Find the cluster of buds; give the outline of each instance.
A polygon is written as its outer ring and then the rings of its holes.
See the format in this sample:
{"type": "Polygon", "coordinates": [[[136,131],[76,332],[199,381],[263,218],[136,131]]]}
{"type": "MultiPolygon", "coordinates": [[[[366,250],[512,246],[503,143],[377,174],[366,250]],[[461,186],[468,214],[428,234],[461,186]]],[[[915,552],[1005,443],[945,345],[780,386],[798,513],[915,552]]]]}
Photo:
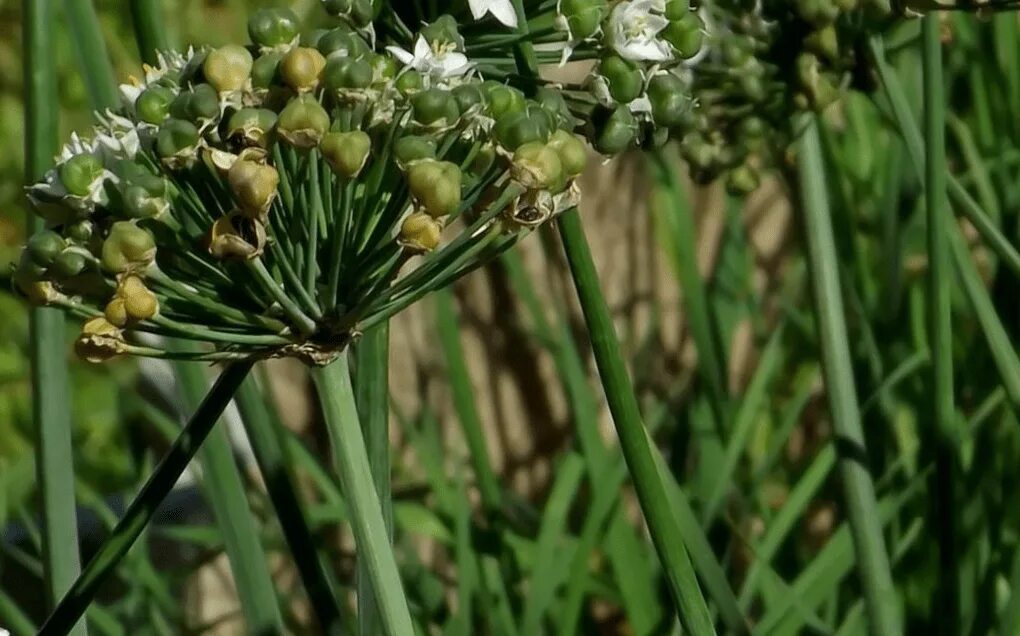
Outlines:
{"type": "Polygon", "coordinates": [[[579,125],[560,92],[546,87],[529,94],[485,75],[468,57],[457,23],[448,16],[426,25],[407,41],[378,42],[371,1],[329,0],[323,4],[337,20],[331,28],[299,32],[297,17],[287,9],[259,10],[248,22],[251,44],[161,54],[157,67],[145,67],[145,77],[122,86],[123,107],[101,115],[91,137],[73,136],[44,180],[28,189],[34,209],[47,220],[47,229],[29,239],[13,276],[15,285],[31,302],[59,307],[86,320],[75,350],[86,360],[99,361],[120,354],[208,360],[295,356],[316,364],[328,363],[359,333],[499,254],[532,229],[579,202],[577,179],[585,164],[588,145],[572,131],[579,125]],[[160,340],[143,334],[189,339],[211,345],[195,350],[163,349],[160,340]]]}

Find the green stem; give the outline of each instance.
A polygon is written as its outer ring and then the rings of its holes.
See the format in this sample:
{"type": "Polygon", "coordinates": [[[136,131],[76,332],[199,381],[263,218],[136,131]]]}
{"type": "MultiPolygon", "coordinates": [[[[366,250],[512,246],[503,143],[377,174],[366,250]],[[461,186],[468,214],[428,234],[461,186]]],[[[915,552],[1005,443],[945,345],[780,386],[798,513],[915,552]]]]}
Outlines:
{"type": "Polygon", "coordinates": [[[371,468],[358,416],[345,353],[335,363],[312,370],[334,455],[334,463],[349,510],[359,558],[365,561],[368,574],[378,602],[385,633],[391,636],[411,636],[414,632],[412,623],[392,548],[389,544],[386,523],[372,477],[371,468]]]}
{"type": "Polygon", "coordinates": [[[226,367],[140,492],[132,502],[114,530],[61,600],[40,631],[39,636],[65,635],[80,618],[103,583],[126,554],[148,524],[160,504],[167,496],[217,421],[233,395],[252,367],[252,362],[237,362],[226,367]]]}
{"type": "Polygon", "coordinates": [[[161,0],[130,0],[129,5],[137,43],[142,60],[149,65],[156,65],[158,61],[157,56],[158,52],[171,49],[166,35],[167,31],[161,12],[161,0]]]}
{"type": "MultiPolygon", "coordinates": [[[[383,517],[390,543],[393,535],[393,517],[390,475],[388,366],[389,346],[389,322],[384,322],[364,333],[354,348],[356,367],[354,387],[357,407],[375,489],[381,504],[383,517]]],[[[382,620],[379,603],[372,584],[367,559],[359,558],[357,574],[359,627],[362,634],[378,634],[381,630],[382,620]]]]}
{"type": "MultiPolygon", "coordinates": [[[[81,570],[75,505],[70,394],[64,315],[56,308],[33,308],[30,313],[30,338],[33,422],[36,469],[42,516],[42,551],[48,606],[52,606],[73,583],[81,570]]],[[[26,102],[25,140],[26,178],[31,183],[41,178],[49,166],[57,146],[58,114],[57,86],[50,33],[53,20],[50,0],[25,0],[23,6],[25,54],[24,67],[26,102]]],[[[45,226],[41,218],[31,214],[27,223],[29,233],[41,230],[45,226]]],[[[84,623],[73,628],[73,634],[84,635],[87,629],[84,623]]]]}
{"type": "Polygon", "coordinates": [[[839,464],[847,511],[872,634],[894,635],[900,633],[897,602],[877,509],[874,484],[866,463],[867,455],[853,375],[838,269],[838,261],[825,182],[822,154],[816,120],[812,117],[806,124],[799,155],[801,210],[819,331],[823,370],[833,428],[840,443],[839,464]]]}
{"type": "Polygon", "coordinates": [[[558,220],[559,230],[587,326],[596,363],[623,452],[649,531],[667,577],[682,626],[687,633],[697,636],[715,633],[711,617],[701,591],[676,518],[667,498],[665,489],[654,462],[637,401],[616,336],[610,313],[600,289],[598,277],[577,209],[564,213],[558,220]]]}
{"type": "Polygon", "coordinates": [[[83,77],[93,109],[102,110],[116,106],[119,101],[117,87],[107,53],[99,20],[90,0],[64,0],[64,6],[78,58],[81,63],[83,77]]]}
{"type": "MultiPolygon", "coordinates": [[[[258,526],[248,506],[244,485],[233,455],[233,449],[225,427],[210,432],[198,455],[202,472],[201,487],[210,506],[223,539],[225,550],[249,633],[283,633],[282,620],[264,550],[257,532],[258,526]]],[[[178,362],[173,365],[182,402],[189,411],[199,405],[207,387],[207,380],[203,364],[178,362]]],[[[171,350],[189,350],[181,342],[167,342],[171,350]]]]}

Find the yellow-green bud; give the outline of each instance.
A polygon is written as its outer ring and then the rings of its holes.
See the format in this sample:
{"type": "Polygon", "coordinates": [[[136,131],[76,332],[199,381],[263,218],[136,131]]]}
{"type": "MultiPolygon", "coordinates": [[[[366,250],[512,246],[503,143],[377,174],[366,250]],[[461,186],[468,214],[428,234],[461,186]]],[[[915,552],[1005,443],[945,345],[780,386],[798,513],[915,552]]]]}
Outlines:
{"type": "Polygon", "coordinates": [[[555,194],[563,190],[566,185],[566,175],[561,161],[557,152],[550,146],[540,142],[530,142],[518,148],[513,155],[511,173],[514,179],[529,189],[546,190],[555,194]]]}
{"type": "Polygon", "coordinates": [[[128,323],[129,318],[127,312],[125,300],[119,297],[114,297],[106,306],[103,314],[106,320],[115,327],[124,328],[128,323]]]}
{"type": "Polygon", "coordinates": [[[428,214],[420,212],[416,212],[409,215],[403,222],[401,226],[398,242],[405,248],[415,252],[428,252],[433,250],[439,245],[442,229],[442,225],[428,214]]]}
{"type": "Polygon", "coordinates": [[[249,51],[241,45],[229,44],[212,51],[207,55],[203,65],[203,72],[208,83],[221,93],[240,90],[244,87],[250,76],[253,64],[253,58],[249,51]]]}
{"type": "Polygon", "coordinates": [[[279,71],[281,77],[285,83],[297,92],[304,92],[314,89],[319,84],[319,77],[326,64],[326,59],[318,50],[306,47],[295,47],[284,56],[280,64],[279,71]]]}
{"type": "Polygon", "coordinates": [[[330,125],[329,116],[323,107],[310,95],[302,95],[290,101],[280,114],[277,125],[278,134],[288,143],[299,148],[309,149],[316,146],[328,130],[330,125]]]}
{"type": "Polygon", "coordinates": [[[238,202],[241,212],[249,216],[262,217],[266,215],[276,195],[279,182],[279,173],[274,167],[239,158],[233,164],[227,173],[228,182],[238,202]]]}
{"type": "Polygon", "coordinates": [[[320,150],[332,169],[337,175],[351,179],[357,177],[367,161],[371,150],[371,139],[368,134],[360,130],[346,132],[331,132],[326,134],[320,143],[320,150]]]}
{"type": "Polygon", "coordinates": [[[144,269],[153,263],[156,255],[156,246],[152,235],[146,230],[140,227],[131,221],[120,221],[113,224],[109,234],[102,244],[101,255],[101,262],[104,268],[113,273],[119,273],[144,269]]]}
{"type": "Polygon", "coordinates": [[[420,207],[432,217],[441,217],[455,212],[461,203],[461,172],[458,166],[450,162],[427,159],[412,163],[407,170],[407,178],[410,192],[420,207]]]}
{"type": "Polygon", "coordinates": [[[556,151],[560,159],[564,171],[569,179],[575,177],[582,173],[586,165],[588,154],[586,146],[578,136],[563,130],[557,130],[550,138],[548,145],[556,151]]]}

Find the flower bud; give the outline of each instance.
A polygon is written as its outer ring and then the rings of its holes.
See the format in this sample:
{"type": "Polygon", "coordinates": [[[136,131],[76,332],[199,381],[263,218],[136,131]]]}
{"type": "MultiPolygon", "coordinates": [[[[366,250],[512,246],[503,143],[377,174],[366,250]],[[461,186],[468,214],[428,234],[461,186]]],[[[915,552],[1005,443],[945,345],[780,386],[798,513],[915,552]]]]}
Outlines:
{"type": "Polygon", "coordinates": [[[596,150],[605,155],[614,155],[622,152],[634,144],[638,133],[638,123],[627,107],[621,106],[613,110],[602,114],[605,118],[596,123],[596,131],[594,142],[596,150]]]}
{"type": "Polygon", "coordinates": [[[96,317],[85,323],[80,334],[76,340],[74,346],[75,351],[79,358],[92,363],[99,363],[110,359],[123,352],[123,340],[120,329],[113,325],[104,317],[96,317]]]}
{"type": "Polygon", "coordinates": [[[644,79],[642,72],[635,64],[616,55],[608,55],[599,63],[599,74],[606,80],[610,96],[617,102],[621,104],[627,104],[640,96],[643,91],[644,79]]]}
{"type": "Polygon", "coordinates": [[[403,95],[407,96],[421,90],[424,84],[421,74],[417,70],[411,69],[407,69],[399,74],[396,78],[394,84],[395,88],[403,95]]]}
{"type": "Polygon", "coordinates": [[[119,273],[144,269],[154,262],[156,253],[156,246],[152,235],[146,230],[138,226],[133,221],[118,221],[113,224],[107,237],[102,244],[101,253],[101,262],[104,268],[113,273],[119,273]]]}
{"type": "Polygon", "coordinates": [[[203,65],[203,72],[208,83],[216,90],[221,93],[241,90],[245,85],[251,73],[253,65],[253,59],[251,53],[244,47],[234,44],[229,44],[209,52],[203,65]]]}
{"type": "Polygon", "coordinates": [[[289,44],[298,36],[298,20],[294,12],[288,9],[270,9],[258,10],[248,21],[248,33],[253,42],[263,47],[275,47],[289,44]]]}
{"type": "Polygon", "coordinates": [[[587,160],[587,149],[584,143],[578,136],[563,130],[556,130],[550,138],[548,144],[558,155],[565,173],[568,178],[576,177],[584,171],[587,160]]]}
{"type": "Polygon", "coordinates": [[[410,192],[420,207],[432,217],[437,218],[455,212],[461,203],[461,171],[457,165],[449,162],[430,159],[423,159],[407,167],[407,179],[410,192]]]}
{"type": "Polygon", "coordinates": [[[66,249],[67,245],[65,240],[58,234],[51,230],[43,230],[36,233],[29,238],[26,245],[26,252],[33,263],[43,268],[49,267],[60,253],[66,249]]]}
{"type": "Polygon", "coordinates": [[[279,69],[280,76],[284,83],[297,92],[305,92],[313,89],[319,84],[319,77],[326,64],[326,60],[318,50],[305,47],[294,47],[282,58],[279,69]]]}
{"type": "Polygon", "coordinates": [[[796,13],[805,21],[813,24],[817,26],[824,26],[835,21],[839,14],[839,7],[831,0],[795,0],[794,4],[796,13]]]}
{"type": "Polygon", "coordinates": [[[306,149],[315,147],[329,128],[330,122],[328,114],[315,98],[310,95],[303,95],[291,100],[279,115],[277,126],[278,133],[286,142],[296,147],[306,149]]]}
{"type": "Polygon", "coordinates": [[[687,94],[687,88],[679,77],[670,73],[656,74],[650,81],[648,88],[648,97],[652,107],[652,117],[658,127],[668,128],[680,124],[691,108],[691,99],[687,94]]]}
{"type": "Polygon", "coordinates": [[[104,173],[104,166],[98,158],[89,154],[80,154],[72,157],[59,165],[58,172],[61,183],[70,194],[77,196],[88,196],[92,191],[97,180],[102,180],[104,173]]]}
{"type": "Polygon", "coordinates": [[[415,122],[420,124],[433,127],[445,127],[454,125],[460,117],[460,112],[456,100],[451,92],[438,88],[431,88],[415,94],[411,99],[415,122]]]}
{"type": "Polygon", "coordinates": [[[263,223],[259,220],[242,215],[239,211],[234,211],[216,220],[210,231],[209,242],[209,252],[215,258],[223,260],[249,260],[258,256],[263,252],[266,242],[266,231],[263,223]]]}
{"type": "Polygon", "coordinates": [[[230,168],[228,174],[228,182],[241,210],[246,216],[257,217],[262,217],[266,215],[276,195],[279,182],[279,173],[274,167],[239,158],[230,168]]]}
{"type": "Polygon", "coordinates": [[[472,109],[480,107],[483,104],[484,100],[481,90],[475,83],[467,83],[458,86],[452,89],[452,94],[456,102],[458,110],[462,114],[466,114],[472,109]]]}
{"type": "MultiPolygon", "coordinates": [[[[157,218],[169,209],[169,203],[164,193],[153,192],[153,189],[137,182],[122,183],[122,199],[124,211],[128,217],[137,219],[148,218],[157,218]]],[[[165,184],[159,177],[151,177],[155,180],[165,184]]]]}
{"type": "Polygon", "coordinates": [[[399,70],[397,62],[390,55],[374,54],[367,56],[373,71],[373,84],[385,84],[395,79],[399,70]]]}
{"type": "Polygon", "coordinates": [[[345,26],[341,26],[324,34],[318,42],[316,48],[322,55],[328,58],[336,56],[358,59],[371,52],[371,48],[361,35],[345,26]]]}
{"type": "Polygon", "coordinates": [[[172,169],[188,167],[194,163],[196,157],[200,137],[198,129],[191,122],[179,119],[170,119],[163,123],[157,134],[155,147],[157,154],[166,165],[172,169]]]}
{"type": "Polygon", "coordinates": [[[607,0],[560,0],[559,5],[560,18],[559,23],[565,25],[572,39],[578,41],[588,39],[596,34],[609,11],[607,0]]]}
{"type": "Polygon", "coordinates": [[[162,123],[169,115],[170,106],[175,97],[173,91],[165,87],[153,84],[141,92],[135,102],[135,111],[140,119],[144,122],[155,125],[162,123]]]}
{"type": "Polygon", "coordinates": [[[804,43],[806,48],[820,56],[824,57],[830,60],[836,60],[840,54],[838,37],[835,25],[830,24],[813,32],[805,38],[804,43]]]}
{"type": "Polygon", "coordinates": [[[323,83],[329,90],[356,89],[366,89],[372,84],[374,76],[372,65],[366,60],[342,56],[335,56],[328,59],[322,74],[323,83]]]}
{"type": "Polygon", "coordinates": [[[239,140],[248,146],[255,146],[267,149],[270,139],[270,134],[277,123],[277,116],[274,111],[264,108],[242,108],[233,114],[227,124],[227,135],[229,139],[239,140]]]}
{"type": "Polygon", "coordinates": [[[283,54],[278,52],[269,52],[260,56],[254,60],[251,73],[251,79],[253,88],[258,89],[267,89],[278,80],[280,64],[283,58],[283,54]]]}
{"type": "Polygon", "coordinates": [[[546,144],[539,142],[530,142],[519,147],[514,153],[512,161],[511,172],[512,177],[528,189],[545,190],[555,194],[563,190],[566,185],[566,176],[562,163],[556,150],[546,144]]]}
{"type": "Polygon", "coordinates": [[[57,255],[47,271],[60,278],[71,278],[78,275],[86,268],[87,264],[86,258],[81,254],[77,252],[68,250],[57,255]]]}
{"type": "Polygon", "coordinates": [[[348,132],[330,132],[324,136],[320,144],[320,151],[333,171],[339,176],[351,179],[356,178],[367,162],[371,149],[371,139],[368,134],[360,130],[348,132]]]}
{"type": "Polygon", "coordinates": [[[198,123],[215,120],[220,114],[220,106],[219,97],[215,89],[208,84],[197,84],[189,91],[181,92],[170,105],[170,115],[174,118],[198,123]]]}
{"type": "Polygon", "coordinates": [[[508,113],[525,111],[526,102],[522,92],[514,88],[490,80],[483,83],[482,89],[487,99],[487,114],[493,119],[498,120],[508,113]]]}
{"type": "Polygon", "coordinates": [[[442,225],[428,214],[420,212],[415,212],[406,217],[401,226],[398,241],[402,246],[409,250],[420,253],[432,251],[439,245],[442,231],[442,225]]]}
{"type": "Polygon", "coordinates": [[[437,145],[434,139],[421,136],[408,135],[400,138],[395,142],[393,151],[397,162],[401,165],[406,165],[412,162],[424,159],[434,159],[437,151],[437,145]]]}

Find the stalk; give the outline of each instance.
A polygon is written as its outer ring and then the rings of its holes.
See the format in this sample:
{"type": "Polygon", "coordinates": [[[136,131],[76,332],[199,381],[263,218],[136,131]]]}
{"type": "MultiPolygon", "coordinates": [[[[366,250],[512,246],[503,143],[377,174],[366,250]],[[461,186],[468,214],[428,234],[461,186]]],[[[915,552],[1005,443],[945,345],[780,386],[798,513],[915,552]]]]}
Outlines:
{"type": "Polygon", "coordinates": [[[879,519],[873,479],[864,462],[867,456],[854,380],[838,270],[838,261],[826,188],[817,121],[813,117],[806,122],[802,143],[798,156],[801,210],[815,304],[827,397],[835,435],[841,443],[838,464],[845,496],[847,513],[864,594],[870,633],[883,636],[901,633],[895,591],[879,519]]]}
{"type": "MultiPolygon", "coordinates": [[[[389,401],[388,387],[389,323],[383,322],[365,333],[354,349],[356,358],[355,397],[375,491],[380,501],[388,539],[392,544],[393,526],[392,496],[390,484],[389,401]]],[[[357,563],[358,615],[360,634],[379,634],[383,623],[380,613],[380,605],[373,587],[369,561],[359,556],[357,563]]]]}
{"type": "MultiPolygon", "coordinates": [[[[71,434],[72,426],[64,315],[58,309],[39,307],[30,311],[30,343],[34,442],[37,477],[42,516],[42,553],[48,606],[52,607],[72,584],[81,570],[75,506],[73,458],[71,434]]],[[[57,148],[58,112],[56,76],[50,36],[53,19],[50,0],[24,0],[23,7],[24,26],[25,134],[26,181],[31,184],[41,178],[47,169],[57,148]]],[[[29,234],[42,229],[44,224],[41,218],[31,213],[26,223],[29,234]]],[[[87,634],[86,626],[83,622],[70,632],[76,635],[87,634]]]]}
{"type": "Polygon", "coordinates": [[[403,591],[395,557],[389,542],[381,504],[372,479],[371,467],[359,419],[345,352],[336,362],[327,366],[313,369],[312,376],[315,383],[334,455],[333,459],[349,511],[359,557],[365,562],[367,574],[375,592],[385,633],[389,636],[411,636],[414,632],[408,606],[403,591]]]}
{"type": "Polygon", "coordinates": [[[140,535],[200,447],[252,366],[251,362],[245,361],[232,364],[226,367],[191,418],[107,539],[62,599],[40,630],[39,636],[65,635],[80,618],[100,588],[140,535]]]}
{"type": "Polygon", "coordinates": [[[684,631],[695,636],[715,633],[711,617],[701,591],[676,518],[667,498],[664,485],[656,468],[638,405],[617,339],[607,305],[600,289],[597,274],[577,209],[562,214],[558,221],[558,226],[575,286],[588,329],[595,360],[627,465],[652,539],[663,567],[684,631]]]}
{"type": "Polygon", "coordinates": [[[168,50],[170,46],[166,34],[166,30],[161,11],[161,0],[130,0],[129,5],[137,43],[142,60],[149,65],[157,64],[157,52],[168,50]]]}
{"type": "Polygon", "coordinates": [[[115,106],[119,101],[118,91],[104,41],[99,20],[90,0],[64,0],[64,6],[75,47],[82,70],[82,74],[92,106],[96,110],[102,110],[115,106]]]}

